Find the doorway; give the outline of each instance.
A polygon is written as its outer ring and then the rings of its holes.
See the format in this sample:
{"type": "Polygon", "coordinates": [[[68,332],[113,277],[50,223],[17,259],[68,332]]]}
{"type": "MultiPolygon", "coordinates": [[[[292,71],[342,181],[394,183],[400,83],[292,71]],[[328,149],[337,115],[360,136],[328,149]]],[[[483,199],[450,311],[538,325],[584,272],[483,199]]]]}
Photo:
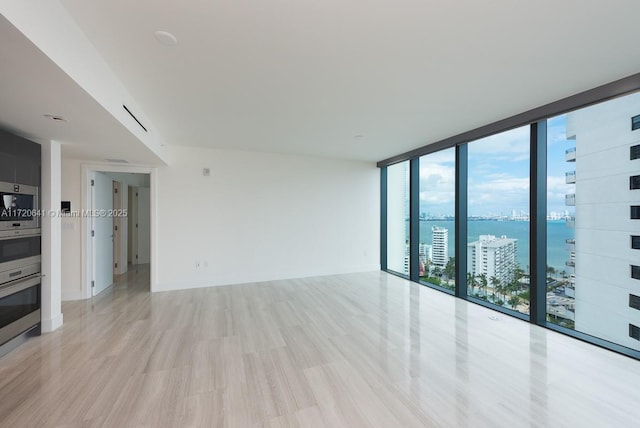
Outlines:
{"type": "Polygon", "coordinates": [[[83,297],[88,298],[102,292],[114,283],[114,277],[127,273],[129,262],[133,264],[148,264],[151,290],[155,288],[155,276],[153,242],[153,232],[155,223],[154,208],[155,168],[93,165],[83,165],[83,191],[82,210],[89,215],[82,215],[83,241],[83,297]]]}
{"type": "Polygon", "coordinates": [[[129,253],[129,263],[133,265],[144,264],[150,263],[150,213],[150,189],[146,187],[137,187],[129,186],[129,214],[128,218],[129,226],[129,241],[128,245],[129,253]]]}

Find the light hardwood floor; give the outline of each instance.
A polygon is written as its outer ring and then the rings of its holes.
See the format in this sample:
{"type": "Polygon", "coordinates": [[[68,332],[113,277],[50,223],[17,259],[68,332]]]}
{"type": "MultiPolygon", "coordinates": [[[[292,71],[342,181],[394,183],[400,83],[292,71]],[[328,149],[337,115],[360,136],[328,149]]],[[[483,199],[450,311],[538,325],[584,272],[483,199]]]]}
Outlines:
{"type": "Polygon", "coordinates": [[[142,266],[120,278],[116,286],[90,301],[63,303],[65,323],[59,331],[34,338],[0,360],[0,427],[286,427],[290,426],[329,427],[460,427],[471,426],[632,427],[640,422],[640,362],[488,310],[380,272],[322,277],[149,294],[148,269],[142,266]]]}

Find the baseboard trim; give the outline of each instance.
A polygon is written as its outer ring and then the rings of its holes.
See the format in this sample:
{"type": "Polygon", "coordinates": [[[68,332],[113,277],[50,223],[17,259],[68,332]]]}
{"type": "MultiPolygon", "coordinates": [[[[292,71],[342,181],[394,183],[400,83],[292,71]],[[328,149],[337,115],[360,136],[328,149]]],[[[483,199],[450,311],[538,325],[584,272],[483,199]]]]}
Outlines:
{"type": "Polygon", "coordinates": [[[56,330],[63,325],[63,314],[61,313],[51,319],[42,319],[41,324],[42,332],[44,333],[48,332],[52,332],[56,330]]]}
{"type": "Polygon", "coordinates": [[[267,273],[248,275],[238,275],[217,276],[210,278],[204,278],[192,280],[163,282],[159,282],[157,289],[153,292],[172,291],[199,288],[242,284],[274,281],[318,277],[330,275],[336,275],[380,271],[380,264],[368,265],[345,267],[336,269],[323,269],[312,272],[267,273]]]}

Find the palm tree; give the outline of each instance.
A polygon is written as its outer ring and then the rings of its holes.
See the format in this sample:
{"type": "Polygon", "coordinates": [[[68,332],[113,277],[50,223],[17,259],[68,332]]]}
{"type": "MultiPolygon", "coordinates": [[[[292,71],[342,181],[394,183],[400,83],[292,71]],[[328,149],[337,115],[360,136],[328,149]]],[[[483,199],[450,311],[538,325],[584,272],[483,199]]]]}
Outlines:
{"type": "Polygon", "coordinates": [[[526,272],[518,266],[516,266],[514,273],[514,281],[519,282],[524,276],[526,272]]]}
{"type": "Polygon", "coordinates": [[[467,285],[471,290],[471,295],[475,294],[474,293],[474,289],[476,285],[476,281],[475,276],[476,275],[471,272],[467,272],[467,285]]]}
{"type": "Polygon", "coordinates": [[[483,290],[483,295],[487,296],[486,295],[486,291],[488,284],[487,277],[485,273],[483,273],[478,275],[479,281],[480,279],[479,286],[480,290],[483,290]]]}
{"type": "Polygon", "coordinates": [[[445,275],[446,273],[448,279],[454,278],[455,274],[455,259],[454,257],[450,257],[445,267],[445,275]]]}
{"type": "Polygon", "coordinates": [[[552,266],[547,265],[546,270],[546,272],[548,277],[551,277],[555,274],[557,274],[557,270],[552,266]]]}
{"type": "Polygon", "coordinates": [[[501,282],[500,279],[495,276],[492,276],[489,280],[492,286],[492,300],[495,301],[495,297],[496,293],[497,292],[501,282]]]}
{"type": "Polygon", "coordinates": [[[506,288],[506,290],[510,295],[512,297],[516,294],[519,289],[519,283],[514,280],[514,281],[509,284],[506,288]]]}
{"type": "Polygon", "coordinates": [[[520,298],[518,295],[514,295],[509,298],[508,303],[511,307],[514,311],[520,302],[520,298]]]}

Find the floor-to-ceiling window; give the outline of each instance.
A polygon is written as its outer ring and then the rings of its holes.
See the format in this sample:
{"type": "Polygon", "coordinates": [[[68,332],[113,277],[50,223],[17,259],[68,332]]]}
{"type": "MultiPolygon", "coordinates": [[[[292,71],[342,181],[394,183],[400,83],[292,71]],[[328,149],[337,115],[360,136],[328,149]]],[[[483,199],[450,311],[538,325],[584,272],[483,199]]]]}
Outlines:
{"type": "Polygon", "coordinates": [[[547,120],[547,244],[546,291],[547,295],[546,316],[548,321],[573,330],[575,325],[575,186],[576,173],[575,168],[575,142],[567,134],[566,124],[567,116],[563,115],[547,120]]]}
{"type": "Polygon", "coordinates": [[[640,94],[636,93],[558,116],[548,121],[548,148],[547,152],[548,178],[547,262],[548,266],[547,289],[547,319],[550,323],[627,347],[640,350],[640,337],[633,332],[640,326],[640,281],[632,276],[633,266],[640,265],[640,251],[633,246],[633,237],[640,234],[640,221],[632,218],[632,206],[640,204],[640,161],[634,151],[640,150],[640,129],[634,129],[634,117],[640,117],[640,94]]]}
{"type": "Polygon", "coordinates": [[[420,157],[419,167],[419,233],[420,238],[419,245],[420,282],[441,287],[453,291],[455,287],[455,182],[456,170],[455,147],[420,157]]]}
{"type": "Polygon", "coordinates": [[[409,203],[410,199],[409,184],[409,161],[400,163],[387,167],[387,193],[386,197],[387,209],[386,217],[387,233],[387,269],[405,276],[409,276],[410,263],[409,250],[409,211],[410,207],[409,203]]]}
{"type": "Polygon", "coordinates": [[[580,95],[573,101],[546,106],[551,113],[541,119],[540,110],[532,111],[532,122],[506,125],[511,119],[438,142],[436,151],[428,146],[410,153],[404,162],[384,165],[387,181],[386,208],[387,270],[495,309],[635,357],[640,359],[640,92],[625,93],[632,84],[640,91],[640,79],[580,95]],[[618,90],[620,96],[606,101],[584,101],[594,93],[610,94],[618,90]],[[580,109],[564,110],[572,102],[580,109]]]}
{"type": "Polygon", "coordinates": [[[530,213],[529,200],[530,126],[525,126],[468,143],[468,192],[467,245],[467,293],[470,297],[482,299],[494,305],[529,314],[529,219],[530,213]]]}

